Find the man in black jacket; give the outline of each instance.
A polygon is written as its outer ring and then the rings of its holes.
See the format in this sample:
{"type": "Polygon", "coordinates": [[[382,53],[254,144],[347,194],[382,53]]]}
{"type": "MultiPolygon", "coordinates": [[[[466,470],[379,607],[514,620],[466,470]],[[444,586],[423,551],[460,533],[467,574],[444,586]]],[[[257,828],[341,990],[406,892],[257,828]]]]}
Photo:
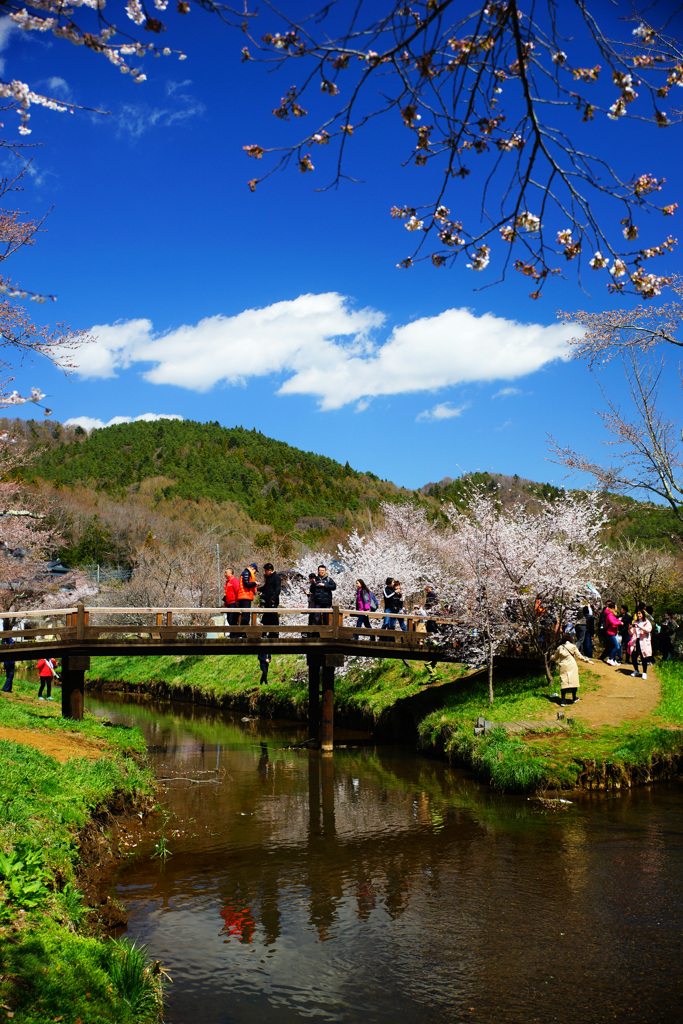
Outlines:
{"type": "MultiPolygon", "coordinates": [[[[314,577],[309,588],[309,592],[311,599],[311,607],[318,609],[325,608],[330,608],[332,605],[332,593],[336,588],[336,583],[332,578],[327,575],[326,565],[320,565],[318,568],[318,575],[314,577]]],[[[318,625],[329,625],[329,614],[315,613],[311,617],[313,624],[318,625]]]]}
{"type": "MultiPolygon", "coordinates": [[[[264,566],[264,583],[258,587],[262,600],[262,606],[266,608],[279,608],[281,588],[281,579],[279,573],[275,572],[273,564],[268,562],[264,566]]],[[[279,626],[279,614],[271,612],[262,614],[262,625],[279,626]]],[[[266,637],[278,638],[280,633],[274,632],[262,634],[266,637]]]]}

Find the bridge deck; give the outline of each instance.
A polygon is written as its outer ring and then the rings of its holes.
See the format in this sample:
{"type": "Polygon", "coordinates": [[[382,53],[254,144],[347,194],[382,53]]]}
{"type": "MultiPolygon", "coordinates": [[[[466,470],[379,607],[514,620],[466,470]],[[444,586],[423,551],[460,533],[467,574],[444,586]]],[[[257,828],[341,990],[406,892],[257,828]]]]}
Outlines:
{"type": "MultiPolygon", "coordinates": [[[[0,647],[0,656],[17,661],[38,659],[47,655],[62,658],[62,715],[76,720],[83,719],[85,672],[89,669],[91,656],[157,656],[167,654],[240,656],[264,654],[307,655],[309,683],[309,744],[328,752],[333,749],[334,673],[348,655],[375,658],[397,658],[429,662],[453,660],[453,649],[433,642],[434,638],[416,626],[426,621],[423,615],[390,616],[406,623],[406,629],[372,629],[356,627],[357,611],[333,607],[328,610],[294,609],[241,609],[230,614],[240,616],[240,624],[224,625],[226,612],[221,608],[87,608],[82,603],[73,608],[36,610],[12,613],[12,619],[40,619],[35,629],[0,630],[0,641],[12,638],[12,646],[0,647]],[[174,624],[174,615],[190,619],[190,624],[174,624]],[[321,622],[310,621],[310,615],[321,615],[321,622]],[[126,618],[125,624],[111,620],[126,618]],[[346,626],[344,620],[355,620],[346,626]]],[[[383,612],[367,613],[368,619],[385,619],[383,612]]],[[[450,620],[432,619],[437,625],[450,620]]]]}

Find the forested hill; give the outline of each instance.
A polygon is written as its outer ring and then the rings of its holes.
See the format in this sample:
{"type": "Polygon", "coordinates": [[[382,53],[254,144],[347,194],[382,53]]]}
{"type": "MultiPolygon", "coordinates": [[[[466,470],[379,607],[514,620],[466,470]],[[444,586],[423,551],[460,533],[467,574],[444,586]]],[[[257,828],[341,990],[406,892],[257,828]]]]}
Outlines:
{"type": "Polygon", "coordinates": [[[95,430],[88,436],[82,429],[51,429],[49,439],[39,430],[33,439],[37,445],[48,441],[52,447],[43,450],[23,472],[27,483],[40,478],[57,487],[85,486],[123,498],[145,480],[160,478],[156,499],[179,497],[190,500],[234,501],[256,522],[266,523],[282,534],[301,520],[326,520],[338,523],[361,509],[402,493],[394,484],[380,481],[374,473],[362,473],[324,456],[306,452],[242,427],[224,428],[216,422],[203,424],[191,421],[161,420],[152,422],[139,421],[95,430]]]}

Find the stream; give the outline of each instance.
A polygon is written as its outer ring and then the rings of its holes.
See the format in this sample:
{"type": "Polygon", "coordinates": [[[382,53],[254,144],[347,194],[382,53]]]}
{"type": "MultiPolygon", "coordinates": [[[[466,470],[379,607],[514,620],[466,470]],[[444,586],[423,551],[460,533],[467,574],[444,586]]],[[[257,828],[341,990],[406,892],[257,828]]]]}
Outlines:
{"type": "Polygon", "coordinates": [[[145,943],[171,974],[165,1024],[294,1024],[299,1021],[425,1024],[468,1021],[477,1024],[589,1024],[612,1021],[640,1024],[680,1024],[683,1014],[681,896],[683,873],[682,785],[672,783],[610,793],[580,793],[556,812],[527,797],[498,795],[463,772],[402,747],[378,747],[369,736],[334,731],[340,747],[332,756],[295,748],[306,739],[306,728],[294,722],[250,721],[211,709],[90,694],[86,703],[96,714],[143,730],[167,820],[163,830],[170,856],[153,857],[155,837],[131,838],[130,856],[117,876],[115,894],[129,915],[128,936],[145,943]]]}

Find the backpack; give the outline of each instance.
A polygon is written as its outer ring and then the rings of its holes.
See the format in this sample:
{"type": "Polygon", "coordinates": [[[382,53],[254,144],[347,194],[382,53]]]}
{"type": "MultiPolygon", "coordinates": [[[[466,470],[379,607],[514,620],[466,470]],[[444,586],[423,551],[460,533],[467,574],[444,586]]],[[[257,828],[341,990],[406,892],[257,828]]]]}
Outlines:
{"type": "Polygon", "coordinates": [[[372,591],[369,591],[369,597],[370,611],[375,612],[378,610],[379,604],[378,600],[372,591]]]}

